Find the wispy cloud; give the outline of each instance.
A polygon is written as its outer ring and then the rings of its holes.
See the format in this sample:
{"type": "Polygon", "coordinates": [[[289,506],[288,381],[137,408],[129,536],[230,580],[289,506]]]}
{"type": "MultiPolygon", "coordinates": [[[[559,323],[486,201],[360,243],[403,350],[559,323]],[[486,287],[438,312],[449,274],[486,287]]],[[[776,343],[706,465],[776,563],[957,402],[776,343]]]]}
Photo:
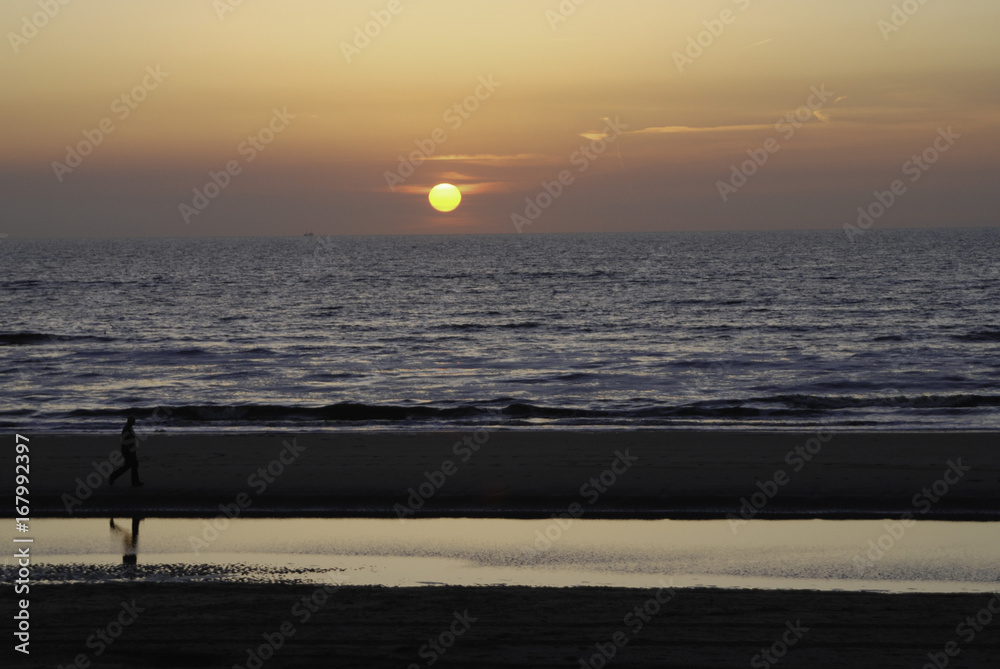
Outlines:
{"type": "MultiPolygon", "coordinates": [[[[460,178],[455,178],[459,175],[449,175],[445,174],[442,178],[458,186],[463,194],[467,195],[474,194],[500,192],[508,192],[512,189],[512,185],[506,182],[498,181],[464,181],[460,178]]],[[[396,187],[396,192],[425,195],[429,192],[433,185],[401,185],[396,187]]]]}
{"type": "Polygon", "coordinates": [[[648,127],[643,129],[632,131],[628,131],[624,134],[672,134],[695,133],[713,133],[742,132],[755,131],[767,129],[773,129],[773,124],[746,124],[742,125],[716,126],[670,126],[648,127]]]}
{"type": "Polygon", "coordinates": [[[769,38],[755,43],[742,48],[736,51],[741,51],[757,47],[762,45],[773,41],[773,38],[769,38]]]}
{"type": "Polygon", "coordinates": [[[551,162],[553,158],[544,154],[527,153],[523,154],[455,154],[428,157],[427,160],[460,162],[471,164],[491,165],[500,164],[534,164],[551,162]]]}

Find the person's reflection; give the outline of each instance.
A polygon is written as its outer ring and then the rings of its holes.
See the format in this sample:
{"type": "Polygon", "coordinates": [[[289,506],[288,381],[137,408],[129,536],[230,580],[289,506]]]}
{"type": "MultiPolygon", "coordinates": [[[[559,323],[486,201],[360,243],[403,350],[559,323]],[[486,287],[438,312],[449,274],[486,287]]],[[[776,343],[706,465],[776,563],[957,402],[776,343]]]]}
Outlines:
{"type": "Polygon", "coordinates": [[[110,519],[110,527],[113,532],[117,532],[120,536],[123,556],[122,561],[123,566],[128,570],[133,570],[137,564],[137,553],[139,533],[139,525],[142,519],[134,516],[131,520],[131,533],[115,525],[114,517],[110,519]]]}

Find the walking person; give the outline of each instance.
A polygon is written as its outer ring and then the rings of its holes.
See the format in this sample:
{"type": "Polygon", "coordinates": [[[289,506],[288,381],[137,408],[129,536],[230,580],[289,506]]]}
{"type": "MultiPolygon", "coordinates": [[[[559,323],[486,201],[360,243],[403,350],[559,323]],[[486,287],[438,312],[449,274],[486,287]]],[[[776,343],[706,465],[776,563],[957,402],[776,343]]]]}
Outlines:
{"type": "Polygon", "coordinates": [[[130,415],[127,420],[126,424],[122,431],[121,442],[121,451],[124,458],[124,464],[113,472],[109,479],[109,484],[113,486],[116,479],[131,468],[131,482],[133,487],[145,485],[139,480],[138,467],[138,461],[136,453],[137,438],[133,427],[135,423],[135,417],[130,415]]]}

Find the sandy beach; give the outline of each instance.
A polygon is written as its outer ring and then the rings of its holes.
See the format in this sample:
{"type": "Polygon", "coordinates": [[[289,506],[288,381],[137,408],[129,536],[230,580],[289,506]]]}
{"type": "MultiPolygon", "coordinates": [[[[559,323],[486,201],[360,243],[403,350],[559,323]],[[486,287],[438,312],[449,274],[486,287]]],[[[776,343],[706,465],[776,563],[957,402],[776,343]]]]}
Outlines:
{"type": "MultiPolygon", "coordinates": [[[[36,517],[124,515],[167,516],[217,515],[220,505],[239,507],[241,516],[471,516],[543,517],[580,507],[587,517],[738,518],[870,518],[912,513],[924,519],[987,520],[1000,518],[1000,454],[992,433],[819,433],[494,431],[393,433],[369,432],[314,434],[147,434],[140,428],[139,456],[144,487],[131,489],[126,475],[111,488],[106,478],[118,453],[118,435],[39,434],[30,436],[32,515],[36,517]]],[[[0,463],[13,471],[13,449],[4,449],[0,463]]],[[[0,492],[12,494],[11,478],[3,479],[0,492]]]]}
{"type": "Polygon", "coordinates": [[[121,583],[96,585],[36,586],[32,589],[32,617],[35,633],[31,656],[17,663],[22,667],[68,666],[79,653],[103,667],[246,667],[252,649],[268,659],[259,667],[414,667],[437,666],[472,667],[574,667],[599,666],[600,648],[614,656],[614,667],[850,667],[854,668],[921,667],[951,642],[961,651],[949,667],[993,667],[1000,654],[1000,636],[992,630],[955,632],[965,619],[1000,603],[988,595],[903,595],[762,591],[499,588],[330,588],[329,593],[316,586],[121,583]],[[108,645],[93,637],[117,619],[124,607],[137,609],[137,618],[108,645]],[[279,646],[272,657],[260,649],[267,635],[279,646]],[[764,651],[781,654],[780,663],[768,663],[764,651]]]}

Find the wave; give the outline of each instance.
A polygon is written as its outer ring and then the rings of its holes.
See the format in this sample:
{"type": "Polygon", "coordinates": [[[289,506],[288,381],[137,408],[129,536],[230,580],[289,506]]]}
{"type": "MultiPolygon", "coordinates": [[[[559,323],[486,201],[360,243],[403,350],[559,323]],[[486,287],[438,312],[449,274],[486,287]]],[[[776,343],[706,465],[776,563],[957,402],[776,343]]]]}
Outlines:
{"type": "Polygon", "coordinates": [[[242,422],[296,420],[363,422],[372,421],[409,421],[432,418],[450,419],[489,414],[488,409],[470,405],[466,406],[441,408],[425,406],[372,405],[346,402],[319,407],[267,404],[235,405],[189,405],[173,407],[134,407],[126,410],[108,409],[81,409],[70,412],[73,417],[86,418],[134,415],[139,419],[148,418],[171,421],[216,422],[242,422]]]}
{"type": "Polygon", "coordinates": [[[115,341],[115,338],[95,335],[61,335],[33,332],[9,332],[0,334],[0,346],[16,346],[37,345],[78,341],[109,342],[115,341]]]}
{"type": "Polygon", "coordinates": [[[548,406],[507,399],[504,404],[494,400],[485,403],[442,407],[430,405],[382,405],[347,402],[315,407],[277,404],[217,405],[188,405],[173,407],[134,407],[127,409],[78,409],[69,413],[72,419],[122,418],[131,413],[142,419],[152,418],[167,423],[215,423],[248,424],[274,422],[391,423],[520,421],[529,420],[600,424],[620,421],[637,422],[701,419],[734,420],[757,419],[813,419],[845,410],[890,408],[923,411],[1000,407],[1000,395],[956,394],[955,395],[875,396],[868,397],[846,396],[784,395],[744,399],[702,401],[676,405],[640,405],[609,408],[548,406]]]}
{"type": "Polygon", "coordinates": [[[756,398],[750,401],[764,403],[779,403],[791,408],[802,408],[816,410],[860,409],[886,407],[917,409],[935,409],[1000,407],[1000,396],[994,395],[960,394],[938,395],[929,394],[911,395],[842,396],[782,395],[770,397],[756,398]]]}
{"type": "Polygon", "coordinates": [[[488,324],[471,322],[451,324],[444,324],[433,326],[433,329],[440,330],[456,330],[460,331],[469,330],[512,329],[531,329],[543,327],[543,324],[535,321],[524,321],[522,322],[515,322],[488,324]]]}
{"type": "Polygon", "coordinates": [[[1000,342],[1000,330],[994,329],[984,329],[970,332],[965,334],[957,335],[953,335],[953,339],[961,341],[974,342],[1000,342]]]}

